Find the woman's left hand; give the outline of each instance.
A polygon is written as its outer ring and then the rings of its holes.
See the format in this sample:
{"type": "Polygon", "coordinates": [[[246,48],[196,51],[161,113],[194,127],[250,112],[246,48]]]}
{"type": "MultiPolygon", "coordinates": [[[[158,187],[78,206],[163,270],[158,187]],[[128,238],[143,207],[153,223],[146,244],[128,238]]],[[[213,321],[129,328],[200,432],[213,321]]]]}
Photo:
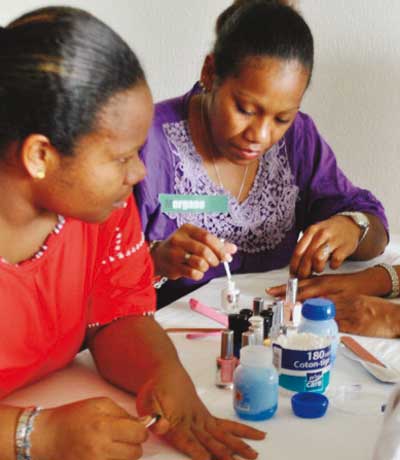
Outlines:
{"type": "Polygon", "coordinates": [[[301,279],[309,277],[314,272],[321,273],[324,269],[329,260],[330,268],[335,269],[340,267],[344,260],[354,253],[358,246],[361,230],[352,220],[345,216],[335,215],[327,220],[314,224],[307,228],[302,237],[299,241],[296,246],[290,262],[290,272],[295,276],[301,279]]]}
{"type": "Polygon", "coordinates": [[[256,440],[261,440],[265,438],[265,433],[240,423],[213,417],[199,398],[189,377],[182,367],[177,366],[177,369],[167,369],[161,374],[145,383],[138,393],[137,400],[137,408],[140,415],[159,413],[169,422],[170,429],[166,434],[157,431],[158,423],[152,429],[154,433],[161,434],[168,442],[194,460],[233,460],[238,456],[247,459],[256,459],[257,453],[240,438],[246,438],[256,440]]]}
{"type": "Polygon", "coordinates": [[[400,311],[399,306],[387,300],[376,297],[354,294],[339,294],[328,297],[335,303],[336,309],[336,318],[341,332],[361,335],[375,337],[392,338],[396,338],[400,336],[400,311]]]}
{"type": "MultiPolygon", "coordinates": [[[[391,291],[383,287],[382,275],[387,277],[386,273],[381,272],[382,268],[372,267],[365,270],[353,273],[342,274],[320,275],[301,280],[298,284],[297,300],[302,301],[314,297],[325,297],[338,294],[360,294],[376,296],[384,295],[391,291]]],[[[272,296],[282,298],[286,295],[286,284],[265,289],[267,293],[272,296]]]]}

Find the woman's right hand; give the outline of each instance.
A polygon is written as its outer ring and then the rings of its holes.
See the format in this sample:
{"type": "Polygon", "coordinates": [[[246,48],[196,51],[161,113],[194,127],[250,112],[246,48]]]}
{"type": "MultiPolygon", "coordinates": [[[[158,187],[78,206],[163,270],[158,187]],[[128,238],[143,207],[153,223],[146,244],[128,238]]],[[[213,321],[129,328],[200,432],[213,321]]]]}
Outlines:
{"type": "Polygon", "coordinates": [[[133,417],[109,398],[101,397],[76,402],[55,408],[43,410],[35,419],[34,428],[31,437],[33,459],[53,459],[60,458],[64,460],[108,460],[112,459],[127,460],[136,460],[142,456],[142,449],[141,445],[147,438],[148,434],[143,422],[133,417]]]}
{"type": "Polygon", "coordinates": [[[165,240],[156,246],[151,252],[155,267],[155,271],[157,275],[165,276],[173,280],[183,277],[199,280],[203,278],[204,274],[211,267],[217,267],[222,261],[231,261],[231,255],[235,253],[237,249],[235,245],[231,243],[222,243],[220,239],[203,229],[190,224],[184,224],[165,240]]]}

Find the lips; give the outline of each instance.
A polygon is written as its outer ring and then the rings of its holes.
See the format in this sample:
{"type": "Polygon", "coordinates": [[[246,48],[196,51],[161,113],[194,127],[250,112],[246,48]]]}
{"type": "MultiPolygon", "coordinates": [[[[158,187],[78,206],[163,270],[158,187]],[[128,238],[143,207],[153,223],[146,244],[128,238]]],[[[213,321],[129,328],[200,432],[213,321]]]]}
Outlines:
{"type": "Polygon", "coordinates": [[[260,149],[256,149],[258,150],[252,149],[244,148],[234,145],[233,146],[235,150],[240,156],[241,157],[247,159],[253,159],[262,155],[262,150],[260,149]]]}

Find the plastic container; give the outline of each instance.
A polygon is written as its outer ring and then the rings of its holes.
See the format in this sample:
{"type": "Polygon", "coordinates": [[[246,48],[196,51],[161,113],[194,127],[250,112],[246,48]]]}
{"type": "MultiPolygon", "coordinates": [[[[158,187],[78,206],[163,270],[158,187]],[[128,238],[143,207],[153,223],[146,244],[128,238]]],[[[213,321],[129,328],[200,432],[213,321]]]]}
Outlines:
{"type": "Polygon", "coordinates": [[[304,301],[301,312],[301,320],[298,328],[298,332],[306,332],[315,334],[321,336],[331,338],[331,367],[334,363],[336,358],[337,349],[339,342],[338,326],[334,318],[335,318],[336,311],[334,303],[328,299],[318,298],[314,298],[304,301]]]}
{"type": "Polygon", "coordinates": [[[323,337],[310,333],[294,333],[286,336],[282,335],[273,343],[273,362],[279,374],[279,385],[287,390],[294,392],[310,392],[323,393],[329,385],[330,377],[331,341],[329,337],[323,337]]]}
{"type": "Polygon", "coordinates": [[[315,393],[301,392],[303,393],[298,393],[291,397],[291,401],[292,409],[295,415],[302,418],[317,418],[321,417],[325,414],[329,404],[329,401],[327,397],[319,393],[315,393]]]}
{"type": "Polygon", "coordinates": [[[269,419],[275,414],[278,406],[278,375],[276,370],[271,363],[271,351],[267,347],[256,345],[243,347],[240,352],[240,364],[236,369],[234,373],[234,408],[237,415],[241,418],[246,420],[257,421],[269,419]]]}

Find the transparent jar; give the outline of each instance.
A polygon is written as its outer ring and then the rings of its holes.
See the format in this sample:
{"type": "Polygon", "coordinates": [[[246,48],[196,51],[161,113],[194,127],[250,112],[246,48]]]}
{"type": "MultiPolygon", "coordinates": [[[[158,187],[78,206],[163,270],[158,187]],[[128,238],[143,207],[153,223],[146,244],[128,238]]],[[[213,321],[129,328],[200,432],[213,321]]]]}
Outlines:
{"type": "Polygon", "coordinates": [[[236,369],[234,373],[234,408],[237,415],[242,419],[254,421],[265,420],[271,418],[276,412],[278,405],[278,375],[276,369],[272,366],[271,359],[271,350],[263,346],[255,345],[250,345],[241,349],[240,354],[240,364],[236,369]]]}

